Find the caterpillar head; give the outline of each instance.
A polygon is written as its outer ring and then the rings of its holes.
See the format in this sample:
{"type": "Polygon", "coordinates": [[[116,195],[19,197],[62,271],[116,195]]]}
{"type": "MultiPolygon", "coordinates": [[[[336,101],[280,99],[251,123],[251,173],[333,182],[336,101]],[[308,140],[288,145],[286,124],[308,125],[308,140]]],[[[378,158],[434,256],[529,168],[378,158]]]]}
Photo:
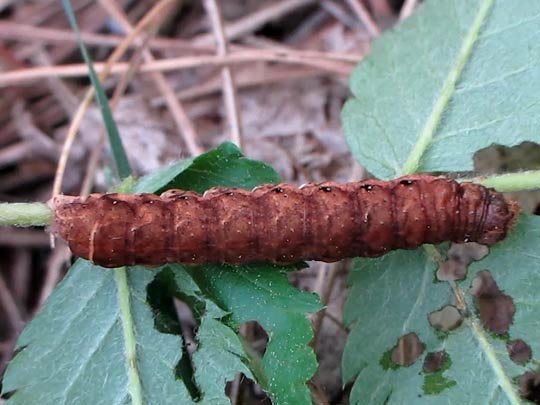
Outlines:
{"type": "Polygon", "coordinates": [[[520,209],[518,202],[506,200],[502,194],[489,189],[489,195],[486,201],[486,207],[487,211],[484,216],[484,221],[482,222],[480,230],[481,234],[478,240],[479,243],[486,245],[491,245],[504,239],[509,231],[517,220],[520,209]]]}

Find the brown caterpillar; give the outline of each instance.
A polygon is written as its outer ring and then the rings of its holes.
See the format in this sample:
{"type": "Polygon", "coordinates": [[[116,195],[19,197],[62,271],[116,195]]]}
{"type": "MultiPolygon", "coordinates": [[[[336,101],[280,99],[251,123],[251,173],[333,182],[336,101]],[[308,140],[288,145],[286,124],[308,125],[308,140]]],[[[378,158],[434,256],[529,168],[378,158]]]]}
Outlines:
{"type": "Polygon", "coordinates": [[[308,260],[333,261],[356,256],[375,257],[395,249],[414,249],[425,243],[439,243],[443,241],[463,242],[472,241],[490,245],[504,238],[516,219],[519,209],[516,203],[506,201],[500,193],[473,183],[459,183],[449,179],[424,175],[413,175],[386,182],[374,180],[343,184],[328,182],[297,187],[285,184],[263,185],[250,191],[234,188],[212,188],[203,195],[191,191],[170,190],[159,196],[151,194],[93,194],[86,198],[57,195],[53,200],[54,216],[53,231],[66,240],[74,254],[106,267],[141,264],[151,266],[172,262],[189,263],[243,263],[264,261],[282,264],[308,260]]]}

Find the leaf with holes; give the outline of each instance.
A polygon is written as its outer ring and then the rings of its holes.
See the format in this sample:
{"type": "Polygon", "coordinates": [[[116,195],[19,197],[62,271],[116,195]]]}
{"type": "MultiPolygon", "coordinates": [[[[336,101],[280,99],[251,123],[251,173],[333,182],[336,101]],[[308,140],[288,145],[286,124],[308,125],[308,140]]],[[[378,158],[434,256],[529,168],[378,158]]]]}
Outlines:
{"type": "MultiPolygon", "coordinates": [[[[537,359],[538,322],[534,315],[540,301],[533,292],[540,288],[536,248],[540,243],[539,218],[522,216],[506,241],[492,247],[489,257],[469,267],[446,263],[438,273],[438,258],[446,256],[447,246],[436,248],[428,246],[416,252],[394,252],[381,259],[357,259],[350,280],[352,288],[345,308],[345,319],[351,329],[342,362],[344,383],[352,381],[351,403],[484,403],[487,397],[492,403],[520,403],[520,395],[530,398],[538,391],[535,370],[530,358],[537,359]]],[[[532,0],[521,1],[519,9],[510,0],[425,1],[416,14],[376,44],[372,55],[359,66],[351,81],[354,97],[343,109],[345,133],[354,155],[376,176],[390,179],[398,174],[428,171],[462,171],[473,168],[472,156],[479,149],[497,143],[508,145],[538,139],[537,130],[540,126],[540,53],[539,40],[540,4],[532,0]]]]}
{"type": "Polygon", "coordinates": [[[540,285],[540,266],[537,248],[540,244],[540,218],[524,216],[510,237],[502,243],[493,247],[486,258],[470,265],[467,279],[456,284],[454,289],[434,277],[436,266],[431,257],[423,252],[395,252],[379,260],[357,259],[350,281],[353,285],[345,310],[345,320],[351,329],[342,362],[344,381],[354,380],[350,403],[483,403],[487,397],[494,403],[520,403],[519,379],[535,367],[530,360],[539,358],[540,322],[538,317],[540,302],[537,292],[540,285]],[[441,351],[445,358],[438,363],[433,360],[441,351]],[[413,332],[417,339],[409,338],[413,332]]]}
{"type": "Polygon", "coordinates": [[[472,156],[478,150],[495,143],[511,146],[527,140],[537,140],[540,121],[540,2],[533,0],[520,1],[518,8],[514,0],[450,0],[441,2],[432,0],[424,3],[414,15],[375,43],[371,56],[361,63],[351,77],[351,89],[355,97],[347,102],[342,115],[345,134],[354,156],[375,176],[386,179],[409,173],[473,169],[472,156]]]}

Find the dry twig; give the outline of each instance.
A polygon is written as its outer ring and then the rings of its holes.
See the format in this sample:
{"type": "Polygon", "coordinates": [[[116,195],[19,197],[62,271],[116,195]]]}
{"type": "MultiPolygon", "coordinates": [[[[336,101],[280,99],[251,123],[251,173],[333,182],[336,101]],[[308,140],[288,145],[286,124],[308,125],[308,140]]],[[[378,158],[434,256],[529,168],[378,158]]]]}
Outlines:
{"type": "MultiPolygon", "coordinates": [[[[224,102],[230,129],[230,135],[233,142],[243,149],[243,143],[240,125],[240,118],[234,80],[232,72],[230,67],[225,65],[222,69],[223,90],[224,102]]],[[[224,33],[223,23],[218,4],[215,0],[204,0],[204,4],[211,22],[213,31],[216,38],[217,48],[217,54],[220,56],[226,56],[228,52],[227,40],[224,33]]]]}
{"type": "MultiPolygon", "coordinates": [[[[151,72],[152,79],[161,93],[165,98],[167,105],[171,112],[172,117],[177,126],[179,133],[182,134],[185,142],[191,155],[197,155],[203,152],[198,143],[198,136],[195,129],[182,104],[176,97],[174,92],[167,82],[165,76],[160,72],[151,72]]],[[[127,33],[132,33],[134,30],[124,13],[115,3],[109,0],[100,0],[101,5],[119,22],[127,33]]],[[[142,54],[145,62],[152,62],[156,60],[148,49],[144,49],[142,54]]],[[[161,9],[162,15],[157,18],[162,19],[166,12],[171,11],[167,8],[161,9]]],[[[171,7],[174,3],[169,0],[163,1],[171,7]]]]}
{"type": "MultiPolygon", "coordinates": [[[[58,164],[55,177],[52,194],[53,196],[59,194],[61,190],[63,175],[65,171],[69,154],[76,136],[77,131],[82,121],[84,115],[94,95],[94,89],[90,87],[74,116],[67,135],[58,164]]],[[[124,41],[113,53],[109,58],[107,64],[102,64],[100,69],[96,68],[99,73],[100,80],[103,81],[109,74],[113,68],[114,64],[118,61],[128,48],[128,44],[134,41],[137,36],[144,29],[155,19],[162,15],[162,8],[168,7],[168,0],[163,0],[153,7],[137,25],[133,32],[126,37],[124,41]]],[[[124,72],[129,70],[129,64],[125,64],[124,72]]],[[[86,65],[80,65],[86,70],[86,65]]]]}
{"type": "MultiPolygon", "coordinates": [[[[340,56],[341,61],[334,61],[335,54],[320,52],[291,51],[287,52],[279,50],[252,50],[235,52],[224,56],[205,56],[171,58],[159,60],[143,64],[140,71],[144,73],[151,72],[162,72],[206,66],[219,66],[263,61],[305,65],[327,71],[327,72],[344,76],[348,76],[357,62],[361,59],[360,55],[350,57],[340,56]],[[343,60],[350,59],[350,61],[343,60]]],[[[0,88],[17,84],[26,84],[52,76],[67,78],[72,77],[87,77],[87,66],[83,64],[72,64],[52,67],[37,67],[0,73],[0,88]]],[[[128,63],[119,62],[112,65],[109,71],[106,64],[98,63],[93,64],[96,70],[102,77],[106,74],[117,75],[125,72],[129,67],[128,63]]]]}
{"type": "Polygon", "coordinates": [[[400,11],[399,18],[399,20],[403,20],[409,17],[414,11],[418,4],[418,0],[405,0],[405,1],[400,11]]]}
{"type": "MultiPolygon", "coordinates": [[[[235,39],[247,33],[251,33],[252,32],[269,21],[274,20],[300,7],[308,5],[315,2],[315,0],[284,0],[277,2],[271,2],[271,5],[260,9],[255,12],[244,17],[224,27],[224,31],[225,37],[229,40],[235,39]]],[[[212,43],[212,34],[203,34],[194,39],[195,45],[212,43]]]]}
{"type": "Polygon", "coordinates": [[[374,38],[380,36],[380,29],[371,16],[368,11],[360,0],[346,0],[350,7],[358,17],[360,21],[364,24],[370,34],[374,38]]]}

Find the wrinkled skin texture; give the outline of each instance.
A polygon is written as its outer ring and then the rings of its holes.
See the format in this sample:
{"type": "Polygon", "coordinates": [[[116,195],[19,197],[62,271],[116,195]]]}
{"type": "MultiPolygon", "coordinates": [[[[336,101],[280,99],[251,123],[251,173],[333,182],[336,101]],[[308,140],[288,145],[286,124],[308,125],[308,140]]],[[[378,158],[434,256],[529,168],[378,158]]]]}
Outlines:
{"type": "Polygon", "coordinates": [[[343,184],[328,182],[297,187],[285,184],[259,186],[251,191],[233,188],[212,188],[203,195],[188,191],[170,190],[160,196],[149,194],[93,194],[87,197],[56,196],[52,202],[54,212],[53,232],[67,241],[74,254],[106,267],[141,264],[151,266],[172,262],[193,264],[208,263],[244,263],[264,261],[282,264],[308,260],[335,261],[354,256],[375,257],[396,249],[414,249],[425,243],[437,244],[444,241],[463,242],[474,241],[488,246],[503,239],[516,219],[519,209],[516,203],[507,201],[500,193],[473,183],[458,183],[450,179],[425,175],[414,175],[387,181],[370,180],[343,184]]]}

